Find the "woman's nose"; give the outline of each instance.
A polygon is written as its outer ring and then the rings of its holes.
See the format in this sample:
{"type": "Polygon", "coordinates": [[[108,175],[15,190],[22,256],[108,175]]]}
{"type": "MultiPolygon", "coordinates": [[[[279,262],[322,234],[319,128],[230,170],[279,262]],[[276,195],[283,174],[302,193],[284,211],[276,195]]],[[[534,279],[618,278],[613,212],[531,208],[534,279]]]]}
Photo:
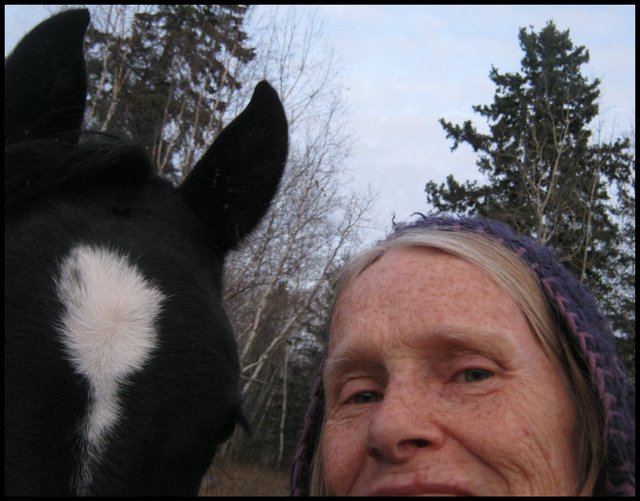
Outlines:
{"type": "Polygon", "coordinates": [[[387,391],[385,395],[378,404],[370,422],[367,438],[367,454],[375,459],[396,463],[404,462],[426,448],[438,449],[443,442],[444,434],[432,412],[425,411],[425,405],[417,405],[412,399],[404,397],[395,397],[387,391]]]}

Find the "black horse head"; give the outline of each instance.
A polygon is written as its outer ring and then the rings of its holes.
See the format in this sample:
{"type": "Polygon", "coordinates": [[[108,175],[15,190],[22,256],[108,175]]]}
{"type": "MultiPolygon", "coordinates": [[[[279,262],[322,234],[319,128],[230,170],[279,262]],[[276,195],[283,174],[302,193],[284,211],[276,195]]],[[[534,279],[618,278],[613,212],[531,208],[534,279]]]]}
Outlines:
{"type": "Polygon", "coordinates": [[[53,17],[32,29],[5,62],[5,493],[40,495],[195,494],[219,444],[228,438],[242,415],[236,343],[222,304],[222,269],[225,255],[255,228],[269,207],[278,187],[287,155],[287,121],[278,96],[267,82],[258,83],[248,106],[219,136],[178,188],[158,176],[143,147],[117,141],[89,141],[81,129],[86,97],[86,80],[82,43],[90,17],[87,10],[71,10],[53,17]]]}

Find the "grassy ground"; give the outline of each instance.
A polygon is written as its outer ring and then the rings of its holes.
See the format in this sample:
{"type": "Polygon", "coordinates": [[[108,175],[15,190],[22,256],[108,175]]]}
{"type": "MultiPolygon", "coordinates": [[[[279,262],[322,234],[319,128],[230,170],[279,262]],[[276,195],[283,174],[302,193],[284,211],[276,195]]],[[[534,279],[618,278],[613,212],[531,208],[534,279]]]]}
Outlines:
{"type": "Polygon", "coordinates": [[[226,462],[226,463],[213,466],[203,480],[200,490],[200,496],[284,496],[288,495],[287,487],[288,483],[288,471],[275,471],[260,466],[226,462]]]}

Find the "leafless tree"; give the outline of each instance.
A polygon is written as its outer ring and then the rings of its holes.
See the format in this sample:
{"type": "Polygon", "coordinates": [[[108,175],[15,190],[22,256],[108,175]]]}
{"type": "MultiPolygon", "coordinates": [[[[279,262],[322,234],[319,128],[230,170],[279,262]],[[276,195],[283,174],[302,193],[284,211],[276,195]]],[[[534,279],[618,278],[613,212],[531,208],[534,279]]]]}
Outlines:
{"type": "MultiPolygon", "coordinates": [[[[274,436],[273,450],[258,457],[274,465],[282,464],[284,433],[295,437],[296,429],[283,430],[288,410],[284,385],[296,383],[282,375],[284,364],[292,365],[293,352],[313,337],[310,326],[317,328],[324,322],[326,297],[329,293],[331,273],[356,243],[372,202],[369,193],[348,193],[340,184],[344,181],[351,137],[345,132],[344,108],[331,54],[317,50],[321,32],[320,21],[313,10],[301,21],[299,11],[291,10],[285,15],[272,11],[266,21],[268,28],[262,35],[253,71],[275,83],[283,99],[289,120],[291,137],[289,161],[279,195],[265,221],[244,247],[227,261],[225,297],[239,343],[244,395],[248,418],[254,428],[252,436],[274,436]],[[276,411],[281,414],[270,419],[268,413],[276,411]]],[[[250,438],[239,432],[225,449],[226,456],[233,457],[247,449],[250,438]]]]}

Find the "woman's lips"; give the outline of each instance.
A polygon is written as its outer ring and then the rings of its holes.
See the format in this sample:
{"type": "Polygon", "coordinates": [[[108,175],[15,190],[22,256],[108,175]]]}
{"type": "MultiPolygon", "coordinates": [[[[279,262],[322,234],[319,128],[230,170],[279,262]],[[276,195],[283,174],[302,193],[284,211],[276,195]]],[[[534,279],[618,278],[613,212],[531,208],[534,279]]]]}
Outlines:
{"type": "Polygon", "coordinates": [[[395,496],[430,495],[469,496],[473,495],[469,490],[454,484],[440,483],[384,483],[367,492],[366,496],[395,496]]]}

